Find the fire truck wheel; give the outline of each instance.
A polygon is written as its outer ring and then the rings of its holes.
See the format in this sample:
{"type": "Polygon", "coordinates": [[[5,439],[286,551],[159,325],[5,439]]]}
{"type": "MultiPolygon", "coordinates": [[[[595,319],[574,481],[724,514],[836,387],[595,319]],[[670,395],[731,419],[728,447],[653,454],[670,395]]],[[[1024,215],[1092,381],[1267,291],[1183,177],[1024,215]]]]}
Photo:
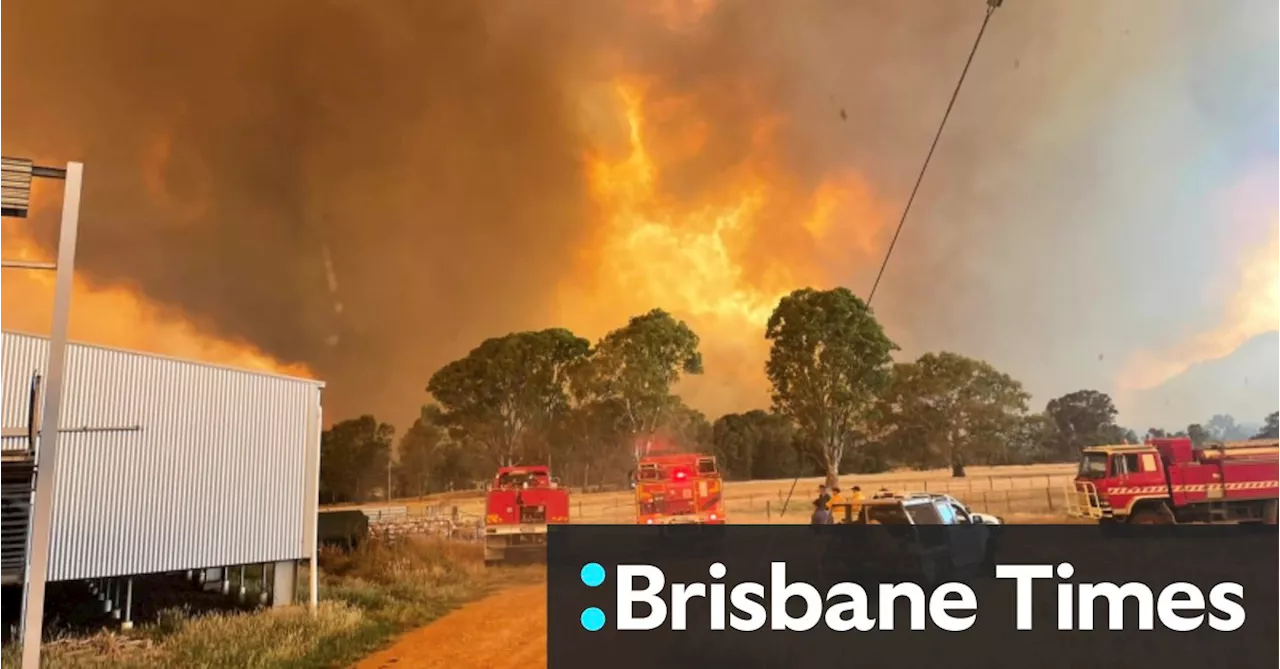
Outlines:
{"type": "Polygon", "coordinates": [[[1175,520],[1166,506],[1161,504],[1145,506],[1137,510],[1129,517],[1129,524],[1146,524],[1161,525],[1174,524],[1175,520]]]}

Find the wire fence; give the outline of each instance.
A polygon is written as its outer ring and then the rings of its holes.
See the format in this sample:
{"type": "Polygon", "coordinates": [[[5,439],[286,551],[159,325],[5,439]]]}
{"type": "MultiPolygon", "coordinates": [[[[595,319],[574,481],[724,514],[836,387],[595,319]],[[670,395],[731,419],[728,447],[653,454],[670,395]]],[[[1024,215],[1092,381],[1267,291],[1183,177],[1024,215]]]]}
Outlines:
{"type": "MultiPolygon", "coordinates": [[[[846,477],[845,486],[859,485],[867,499],[882,487],[898,494],[925,492],[951,494],[974,511],[1002,515],[1060,516],[1066,509],[1066,490],[1074,476],[1074,469],[1067,467],[1040,473],[971,476],[960,479],[895,475],[875,475],[857,479],[846,477]]],[[[797,482],[793,492],[791,481],[726,482],[724,486],[725,515],[732,524],[807,523],[818,479],[797,482]]],[[[424,502],[362,507],[372,526],[388,526],[399,532],[417,532],[446,533],[460,538],[476,536],[483,525],[484,499],[478,496],[471,498],[454,498],[433,503],[424,502]]],[[[571,493],[570,510],[571,522],[579,524],[633,524],[636,517],[635,501],[631,490],[607,493],[571,493]]]]}

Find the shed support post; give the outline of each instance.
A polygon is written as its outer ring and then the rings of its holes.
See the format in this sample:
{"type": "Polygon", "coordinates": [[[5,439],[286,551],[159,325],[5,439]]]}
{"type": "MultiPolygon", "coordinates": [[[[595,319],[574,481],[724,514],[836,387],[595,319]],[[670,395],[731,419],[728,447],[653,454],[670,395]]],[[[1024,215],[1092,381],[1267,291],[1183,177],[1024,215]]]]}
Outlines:
{"type": "Polygon", "coordinates": [[[275,608],[292,605],[295,598],[294,588],[296,581],[296,574],[297,564],[294,560],[275,562],[273,572],[271,606],[275,608]]]}
{"type": "Polygon", "coordinates": [[[132,629],[133,625],[131,618],[132,592],[133,579],[129,577],[126,582],[124,613],[124,619],[121,625],[121,629],[126,631],[132,629]]]}
{"type": "Polygon", "coordinates": [[[202,590],[209,592],[220,591],[221,587],[220,583],[225,569],[215,567],[202,570],[202,590]]]}
{"type": "Polygon", "coordinates": [[[259,583],[259,604],[266,605],[269,601],[269,584],[268,563],[263,563],[260,565],[261,569],[261,575],[259,583]]]}

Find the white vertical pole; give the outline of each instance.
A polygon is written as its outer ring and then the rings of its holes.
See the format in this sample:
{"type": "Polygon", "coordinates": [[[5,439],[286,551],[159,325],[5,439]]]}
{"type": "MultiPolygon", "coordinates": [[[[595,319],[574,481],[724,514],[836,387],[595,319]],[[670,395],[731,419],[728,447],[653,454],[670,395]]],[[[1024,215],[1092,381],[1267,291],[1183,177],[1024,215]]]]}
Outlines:
{"type": "Polygon", "coordinates": [[[317,388],[316,395],[316,411],[312,431],[312,441],[307,447],[313,449],[312,470],[311,474],[313,487],[310,495],[311,499],[308,505],[311,509],[309,521],[310,527],[309,583],[308,608],[314,614],[318,607],[318,525],[320,474],[320,446],[323,422],[322,391],[317,388]]]}
{"type": "Polygon", "coordinates": [[[47,384],[44,398],[37,455],[36,487],[27,573],[27,585],[24,606],[22,661],[22,669],[39,669],[46,584],[50,551],[52,515],[64,378],[65,349],[67,344],[69,313],[74,272],[83,168],[81,163],[69,162],[66,171],[56,273],[54,308],[46,371],[47,384]]]}

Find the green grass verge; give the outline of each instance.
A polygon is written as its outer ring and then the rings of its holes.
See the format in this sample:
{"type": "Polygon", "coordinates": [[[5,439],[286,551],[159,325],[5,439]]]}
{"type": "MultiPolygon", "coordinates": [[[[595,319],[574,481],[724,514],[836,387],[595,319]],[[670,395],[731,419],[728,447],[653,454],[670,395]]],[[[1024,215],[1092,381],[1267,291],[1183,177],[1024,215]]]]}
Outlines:
{"type": "MultiPolygon", "coordinates": [[[[350,555],[328,550],[321,555],[320,605],[315,615],[300,606],[249,613],[216,613],[194,616],[180,610],[164,610],[157,621],[128,632],[103,632],[87,637],[56,639],[45,644],[42,666],[53,668],[102,668],[149,669],[161,667],[199,667],[213,669],[296,669],[347,666],[388,643],[395,635],[434,620],[453,609],[510,583],[535,581],[544,577],[542,567],[485,570],[478,546],[433,540],[406,541],[393,544],[374,539],[350,555]]],[[[0,652],[0,664],[6,667],[19,665],[20,649],[14,646],[0,652]]]]}

